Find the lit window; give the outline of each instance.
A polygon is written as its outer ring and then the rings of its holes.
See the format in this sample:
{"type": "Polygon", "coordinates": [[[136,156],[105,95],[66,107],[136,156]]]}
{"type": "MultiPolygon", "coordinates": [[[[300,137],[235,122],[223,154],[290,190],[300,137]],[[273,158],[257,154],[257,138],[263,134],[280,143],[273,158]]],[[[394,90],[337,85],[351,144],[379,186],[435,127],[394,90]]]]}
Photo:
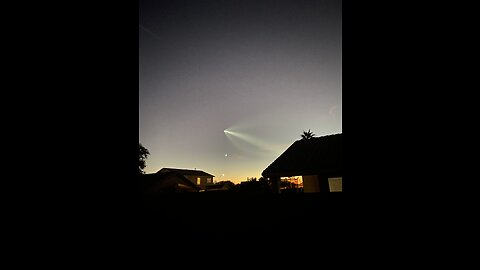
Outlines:
{"type": "Polygon", "coordinates": [[[201,182],[201,178],[199,177],[197,177],[197,185],[200,185],[201,182]]]}
{"type": "Polygon", "coordinates": [[[342,192],[342,177],[336,177],[334,178],[330,178],[328,179],[330,190],[330,192],[342,192]]]}
{"type": "Polygon", "coordinates": [[[280,177],[281,181],[281,185],[280,189],[303,189],[303,180],[302,176],[294,176],[290,177],[280,177]]]}
{"type": "Polygon", "coordinates": [[[211,183],[212,182],[212,178],[207,178],[207,183],[211,183]]]}

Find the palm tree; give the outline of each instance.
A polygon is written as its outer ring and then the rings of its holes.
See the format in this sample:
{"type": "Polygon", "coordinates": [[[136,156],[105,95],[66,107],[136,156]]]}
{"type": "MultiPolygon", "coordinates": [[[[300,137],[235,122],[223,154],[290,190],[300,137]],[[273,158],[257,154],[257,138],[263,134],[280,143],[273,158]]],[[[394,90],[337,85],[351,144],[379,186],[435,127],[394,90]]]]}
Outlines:
{"type": "Polygon", "coordinates": [[[310,131],[310,129],[307,131],[309,132],[303,131],[303,134],[301,134],[302,140],[306,140],[311,139],[316,135],[314,133],[310,131]]]}

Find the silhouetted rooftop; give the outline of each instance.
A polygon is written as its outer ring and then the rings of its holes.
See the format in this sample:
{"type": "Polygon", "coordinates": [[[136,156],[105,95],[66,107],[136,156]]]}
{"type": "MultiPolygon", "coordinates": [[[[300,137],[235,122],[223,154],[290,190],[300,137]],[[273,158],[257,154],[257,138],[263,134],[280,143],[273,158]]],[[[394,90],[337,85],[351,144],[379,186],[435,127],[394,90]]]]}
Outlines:
{"type": "Polygon", "coordinates": [[[170,187],[183,187],[188,188],[199,191],[199,188],[187,178],[183,175],[176,172],[158,172],[156,173],[140,175],[143,179],[144,183],[144,190],[153,190],[165,188],[170,187]]]}
{"type": "Polygon", "coordinates": [[[207,184],[206,189],[216,189],[224,187],[224,184],[209,184],[211,185],[208,185],[207,184]]]}
{"type": "Polygon", "coordinates": [[[212,175],[203,171],[199,170],[178,169],[174,168],[162,168],[162,169],[157,172],[157,173],[170,172],[174,172],[178,173],[182,175],[188,175],[199,176],[203,176],[214,177],[214,175],[212,175]]]}
{"type": "Polygon", "coordinates": [[[222,182],[224,183],[218,183],[207,185],[206,188],[207,191],[220,190],[229,190],[234,188],[234,184],[226,182],[222,182]]]}
{"type": "Polygon", "coordinates": [[[307,140],[297,140],[261,173],[265,177],[282,177],[302,175],[321,175],[338,176],[342,175],[342,133],[318,137],[307,140]]]}

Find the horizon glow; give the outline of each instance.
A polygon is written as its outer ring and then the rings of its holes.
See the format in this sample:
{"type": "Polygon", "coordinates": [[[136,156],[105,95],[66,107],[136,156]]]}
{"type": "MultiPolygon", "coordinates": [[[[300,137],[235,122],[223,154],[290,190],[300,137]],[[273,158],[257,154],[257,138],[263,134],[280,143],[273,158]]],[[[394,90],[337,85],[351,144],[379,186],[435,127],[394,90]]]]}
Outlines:
{"type": "Polygon", "coordinates": [[[166,167],[202,170],[215,176],[214,181],[228,180],[238,183],[250,177],[260,178],[263,170],[300,137],[303,130],[310,130],[318,136],[342,133],[342,1],[232,1],[209,1],[208,5],[200,1],[177,1],[169,2],[140,0],[139,12],[139,140],[149,151],[145,171],[150,174],[166,167]]]}

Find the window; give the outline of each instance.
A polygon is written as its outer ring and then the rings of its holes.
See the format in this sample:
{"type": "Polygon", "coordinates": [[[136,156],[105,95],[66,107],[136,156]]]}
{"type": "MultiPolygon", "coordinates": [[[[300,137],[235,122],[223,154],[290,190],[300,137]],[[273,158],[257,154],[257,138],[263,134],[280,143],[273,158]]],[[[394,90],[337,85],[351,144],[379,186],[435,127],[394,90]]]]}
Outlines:
{"type": "Polygon", "coordinates": [[[303,180],[302,176],[293,176],[291,177],[280,177],[281,180],[280,189],[296,189],[300,190],[303,189],[303,180]]]}
{"type": "Polygon", "coordinates": [[[336,177],[334,178],[330,178],[328,179],[330,190],[330,192],[342,192],[342,177],[336,177]]]}
{"type": "Polygon", "coordinates": [[[207,178],[207,183],[212,183],[212,178],[207,178]]]}
{"type": "Polygon", "coordinates": [[[199,177],[197,177],[197,185],[200,185],[201,182],[201,178],[199,177]]]}

